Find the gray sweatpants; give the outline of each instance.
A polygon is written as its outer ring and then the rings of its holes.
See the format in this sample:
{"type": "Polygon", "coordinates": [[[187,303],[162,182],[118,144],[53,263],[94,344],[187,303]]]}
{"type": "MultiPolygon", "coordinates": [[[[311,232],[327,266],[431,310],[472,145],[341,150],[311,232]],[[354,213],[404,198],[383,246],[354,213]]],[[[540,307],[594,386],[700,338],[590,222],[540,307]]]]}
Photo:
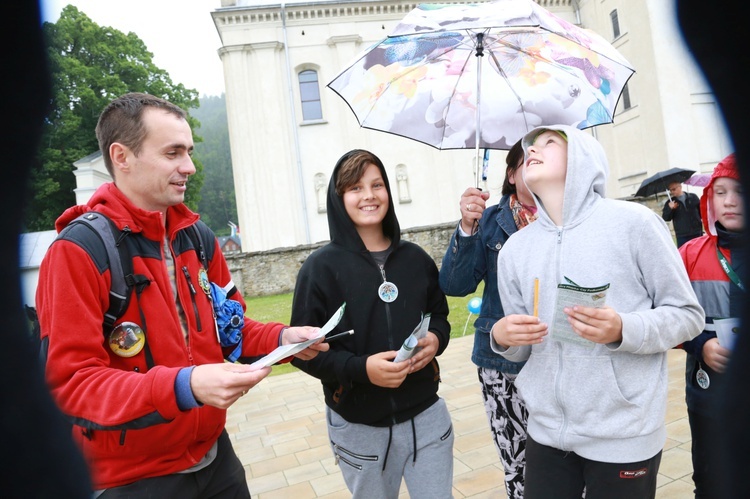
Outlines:
{"type": "Polygon", "coordinates": [[[407,421],[390,427],[376,427],[348,422],[331,409],[327,408],[328,433],[333,451],[347,486],[355,499],[362,498],[394,499],[398,497],[402,476],[405,481],[411,499],[435,499],[452,498],[453,458],[453,447],[454,437],[450,415],[444,400],[440,400],[415,417],[413,421],[407,421]]]}

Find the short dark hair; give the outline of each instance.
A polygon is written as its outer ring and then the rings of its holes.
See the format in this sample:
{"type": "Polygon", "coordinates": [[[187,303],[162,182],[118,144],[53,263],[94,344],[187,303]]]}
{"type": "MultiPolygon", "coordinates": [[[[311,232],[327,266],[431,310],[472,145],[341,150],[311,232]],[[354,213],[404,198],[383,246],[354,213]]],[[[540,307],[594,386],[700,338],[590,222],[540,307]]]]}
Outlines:
{"type": "Polygon", "coordinates": [[[523,165],[524,153],[521,139],[518,142],[514,144],[508,152],[506,158],[506,173],[502,188],[501,195],[508,195],[517,193],[516,185],[509,182],[509,178],[513,176],[519,168],[523,165]]]}
{"type": "Polygon", "coordinates": [[[382,161],[371,152],[364,150],[354,150],[349,152],[342,162],[335,180],[335,191],[338,196],[343,196],[347,189],[357,183],[362,177],[368,165],[373,164],[379,168],[381,172],[385,171],[382,161]]]}
{"type": "Polygon", "coordinates": [[[144,93],[127,93],[111,101],[100,114],[95,131],[96,135],[106,168],[114,180],[114,172],[109,151],[110,146],[117,141],[130,149],[137,155],[140,151],[147,134],[142,117],[145,110],[149,108],[155,108],[162,109],[182,119],[187,119],[187,113],[181,108],[163,99],[144,93]]]}

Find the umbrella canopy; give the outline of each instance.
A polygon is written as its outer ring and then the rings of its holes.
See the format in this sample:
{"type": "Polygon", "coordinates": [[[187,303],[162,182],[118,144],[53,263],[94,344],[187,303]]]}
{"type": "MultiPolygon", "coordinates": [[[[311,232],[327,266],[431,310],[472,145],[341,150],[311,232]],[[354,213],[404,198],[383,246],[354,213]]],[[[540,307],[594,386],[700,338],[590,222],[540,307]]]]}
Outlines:
{"type": "Polygon", "coordinates": [[[615,108],[623,87],[634,71],[622,55],[600,36],[562,20],[530,0],[498,0],[493,2],[474,4],[422,4],[408,14],[387,38],[364,51],[328,84],[351,108],[362,127],[388,132],[419,141],[439,149],[476,149],[483,148],[507,150],[532,128],[541,125],[566,124],[584,128],[612,122],[615,108]]]}
{"type": "Polygon", "coordinates": [[[695,170],[691,170],[679,168],[673,168],[656,173],[644,180],[635,195],[638,197],[644,197],[666,191],[668,188],[669,184],[676,182],[683,183],[695,173],[695,170]]]}
{"type": "Polygon", "coordinates": [[[707,186],[713,174],[709,173],[699,173],[692,176],[683,182],[685,184],[699,187],[703,187],[707,186]]]}

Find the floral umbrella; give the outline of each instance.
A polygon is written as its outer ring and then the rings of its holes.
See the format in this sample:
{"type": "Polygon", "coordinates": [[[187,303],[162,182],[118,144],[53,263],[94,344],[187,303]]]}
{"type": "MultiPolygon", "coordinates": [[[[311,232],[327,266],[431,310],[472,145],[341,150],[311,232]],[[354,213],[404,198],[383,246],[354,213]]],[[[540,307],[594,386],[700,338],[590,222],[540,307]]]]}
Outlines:
{"type": "Polygon", "coordinates": [[[328,84],[351,108],[362,127],[383,131],[413,139],[440,149],[476,149],[479,166],[479,148],[507,150],[529,130],[539,125],[566,124],[584,128],[611,122],[622,88],[634,72],[629,63],[602,37],[562,20],[530,0],[499,0],[480,4],[422,4],[408,14],[388,37],[363,52],[328,84]]]}

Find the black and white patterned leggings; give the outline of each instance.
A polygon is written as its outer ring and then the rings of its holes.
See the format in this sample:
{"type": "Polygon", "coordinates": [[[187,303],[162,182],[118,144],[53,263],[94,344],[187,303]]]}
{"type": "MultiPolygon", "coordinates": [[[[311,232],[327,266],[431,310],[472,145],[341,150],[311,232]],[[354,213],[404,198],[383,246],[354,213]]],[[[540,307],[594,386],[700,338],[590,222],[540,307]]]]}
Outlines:
{"type": "Polygon", "coordinates": [[[526,429],[528,414],[526,407],[515,386],[516,374],[507,374],[492,369],[478,368],[478,375],[482,390],[485,408],[494,442],[504,469],[506,493],[509,499],[522,499],[524,494],[524,479],[525,451],[527,434],[526,429]]]}

